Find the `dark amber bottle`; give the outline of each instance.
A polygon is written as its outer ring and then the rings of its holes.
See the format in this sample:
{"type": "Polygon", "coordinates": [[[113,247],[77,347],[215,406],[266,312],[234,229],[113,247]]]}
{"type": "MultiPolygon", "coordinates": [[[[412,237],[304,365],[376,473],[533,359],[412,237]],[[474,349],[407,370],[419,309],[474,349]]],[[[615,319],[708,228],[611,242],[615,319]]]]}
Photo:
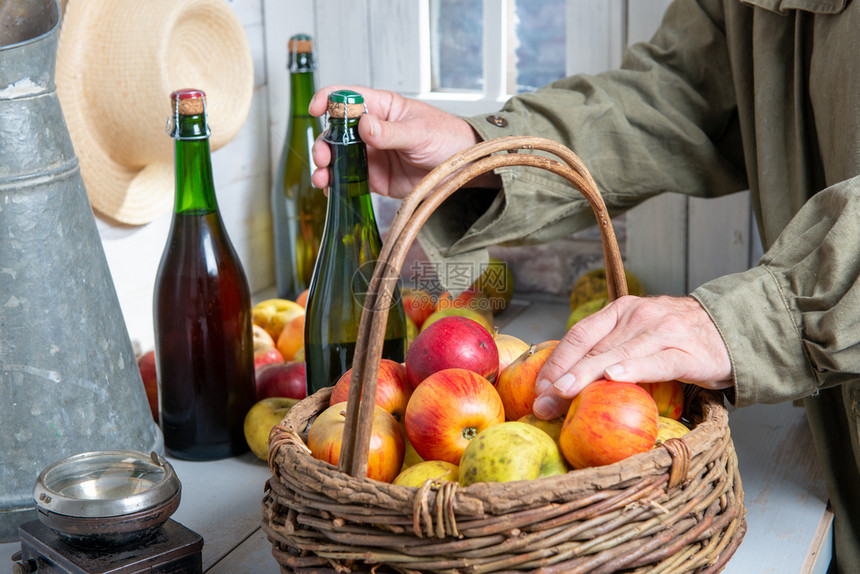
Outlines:
{"type": "MultiPolygon", "coordinates": [[[[330,185],[327,211],[322,243],[311,282],[305,319],[305,357],[307,382],[309,394],[336,383],[338,379],[352,364],[364,299],[382,244],[375,217],[368,184],[367,150],[358,133],[358,120],[365,107],[361,94],[348,90],[339,90],[329,94],[328,125],[323,137],[331,148],[330,185]]],[[[389,312],[382,357],[399,362],[404,360],[406,335],[405,314],[398,289],[394,296],[395,303],[389,312]]]]}
{"type": "Polygon", "coordinates": [[[271,192],[271,197],[277,294],[281,298],[293,300],[309,286],[314,264],[321,241],[327,202],[324,192],[314,187],[311,181],[313,166],[310,150],[313,143],[321,131],[319,119],[309,114],[308,107],[315,88],[314,78],[315,64],[311,36],[301,34],[291,37],[288,44],[290,79],[290,114],[288,118],[286,138],[271,192]]]}
{"type": "Polygon", "coordinates": [[[154,322],[161,425],[167,452],[178,459],[209,460],[233,456],[249,450],[243,432],[244,417],[255,400],[250,292],[246,276],[221,219],[214,189],[204,92],[188,88],[171,94],[172,136],[175,140],[176,197],[172,224],[156,278],[154,294],[154,322]]]}

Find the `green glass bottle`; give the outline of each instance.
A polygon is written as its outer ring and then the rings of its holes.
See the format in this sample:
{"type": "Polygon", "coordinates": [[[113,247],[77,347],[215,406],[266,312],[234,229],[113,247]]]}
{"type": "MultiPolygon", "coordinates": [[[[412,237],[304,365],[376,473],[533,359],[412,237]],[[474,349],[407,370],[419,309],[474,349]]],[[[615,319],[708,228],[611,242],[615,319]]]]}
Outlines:
{"type": "Polygon", "coordinates": [[[280,298],[293,300],[309,286],[314,264],[321,241],[327,202],[325,193],[311,184],[311,175],[314,169],[310,149],[321,130],[319,119],[308,114],[308,106],[315,90],[314,77],[315,66],[311,36],[301,34],[291,37],[288,43],[290,79],[290,115],[288,119],[286,139],[271,192],[276,280],[277,291],[280,298]]]}
{"type": "MultiPolygon", "coordinates": [[[[328,125],[323,137],[331,149],[329,197],[323,239],[311,282],[305,317],[305,357],[308,394],[335,384],[340,376],[352,366],[363,302],[381,247],[381,240],[374,215],[368,183],[367,148],[358,133],[358,120],[365,107],[362,94],[347,89],[329,94],[328,111],[328,125]]],[[[394,295],[395,303],[389,312],[382,357],[398,362],[404,361],[406,337],[405,313],[398,290],[394,295]]]]}
{"type": "Polygon", "coordinates": [[[153,306],[157,378],[159,386],[160,419],[167,453],[179,459],[212,460],[236,455],[248,450],[243,430],[244,417],[255,399],[250,291],[246,276],[221,219],[214,190],[204,92],[200,90],[177,90],[171,95],[172,117],[171,135],[175,138],[176,193],[174,214],[166,245],[156,277],[153,306]]]}

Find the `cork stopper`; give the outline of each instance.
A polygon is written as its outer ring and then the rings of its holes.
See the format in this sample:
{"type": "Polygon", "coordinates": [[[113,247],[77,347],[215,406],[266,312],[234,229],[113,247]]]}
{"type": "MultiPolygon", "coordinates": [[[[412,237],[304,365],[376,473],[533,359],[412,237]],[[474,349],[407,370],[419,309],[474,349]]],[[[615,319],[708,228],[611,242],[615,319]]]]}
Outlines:
{"type": "Polygon", "coordinates": [[[172,92],[171,96],[171,111],[183,115],[199,115],[204,113],[205,109],[205,94],[202,90],[196,89],[183,89],[172,92]]]}
{"type": "Polygon", "coordinates": [[[291,54],[305,54],[313,52],[313,42],[310,36],[302,34],[297,34],[290,38],[288,42],[288,52],[291,54]]]}
{"type": "Polygon", "coordinates": [[[356,118],[365,112],[364,98],[360,93],[350,90],[339,90],[329,94],[328,101],[328,116],[334,118],[356,118]]]}

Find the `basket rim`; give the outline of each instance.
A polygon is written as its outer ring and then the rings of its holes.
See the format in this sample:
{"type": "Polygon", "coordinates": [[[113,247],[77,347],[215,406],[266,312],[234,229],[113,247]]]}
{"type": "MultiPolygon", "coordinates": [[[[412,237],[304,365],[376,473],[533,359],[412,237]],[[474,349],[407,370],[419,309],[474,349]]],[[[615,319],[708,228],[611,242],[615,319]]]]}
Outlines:
{"type": "MultiPolygon", "coordinates": [[[[477,483],[464,487],[458,485],[453,495],[455,509],[465,514],[486,515],[505,513],[543,504],[573,500],[587,493],[612,488],[641,479],[670,473],[674,459],[665,445],[659,445],[609,465],[572,470],[562,475],[501,483],[477,483]],[[504,492],[506,496],[499,498],[499,492],[504,492]]],[[[411,508],[419,488],[392,484],[363,477],[354,477],[330,464],[312,457],[303,439],[316,415],[329,406],[330,388],[325,388],[295,404],[280,423],[270,433],[269,466],[275,480],[282,473],[314,474],[320,478],[317,491],[338,501],[357,502],[356,493],[362,490],[379,490],[398,503],[393,508],[411,508]],[[332,490],[332,480],[340,486],[332,490]]],[[[715,391],[701,391],[694,400],[698,421],[691,431],[677,440],[686,444],[690,461],[709,451],[720,441],[731,441],[728,423],[728,411],[723,403],[722,394],[715,391]]],[[[696,470],[690,467],[688,476],[696,470]]]]}

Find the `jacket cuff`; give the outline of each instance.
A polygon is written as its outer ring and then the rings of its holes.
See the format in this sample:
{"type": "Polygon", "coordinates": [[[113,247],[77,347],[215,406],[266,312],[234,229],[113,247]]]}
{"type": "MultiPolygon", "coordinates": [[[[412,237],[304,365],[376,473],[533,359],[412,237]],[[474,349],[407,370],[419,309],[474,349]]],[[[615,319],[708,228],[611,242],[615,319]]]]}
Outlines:
{"type": "Polygon", "coordinates": [[[808,396],[816,391],[816,377],[802,342],[800,330],[795,323],[776,279],[766,267],[761,265],[747,271],[718,278],[699,287],[691,295],[702,304],[718,328],[727,346],[732,362],[735,387],[734,405],[740,407],[760,403],[775,403],[808,396]]]}

